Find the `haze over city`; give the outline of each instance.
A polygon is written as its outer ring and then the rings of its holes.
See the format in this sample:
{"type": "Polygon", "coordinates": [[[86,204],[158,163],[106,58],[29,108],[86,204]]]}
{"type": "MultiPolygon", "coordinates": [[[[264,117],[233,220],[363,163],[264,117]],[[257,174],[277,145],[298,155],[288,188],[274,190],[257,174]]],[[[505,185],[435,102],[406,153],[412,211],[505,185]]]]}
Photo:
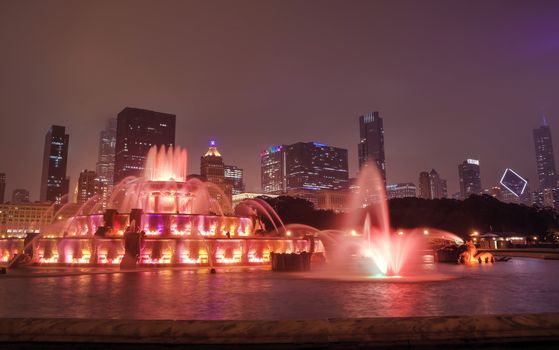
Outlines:
{"type": "Polygon", "coordinates": [[[480,159],[483,188],[497,184],[503,170],[509,166],[530,179],[531,187],[536,187],[536,170],[532,130],[540,125],[544,113],[556,140],[559,136],[559,106],[555,95],[559,88],[559,6],[558,2],[474,1],[461,3],[442,1],[372,1],[270,2],[248,1],[226,2],[167,2],[155,8],[153,1],[85,2],[60,1],[40,2],[0,2],[0,64],[1,170],[7,174],[7,194],[17,187],[31,189],[31,199],[37,201],[44,134],[51,124],[65,125],[70,136],[68,172],[73,190],[80,170],[95,168],[99,133],[108,118],[116,116],[126,105],[177,114],[176,144],[189,149],[189,173],[199,173],[199,158],[207,149],[209,139],[215,139],[226,162],[243,167],[247,190],[260,190],[260,151],[274,144],[317,141],[349,150],[350,176],[357,172],[358,115],[379,110],[384,122],[388,183],[417,182],[418,172],[434,168],[448,181],[450,194],[458,191],[457,165],[467,158],[480,159]]]}
{"type": "Polygon", "coordinates": [[[559,136],[559,0],[0,0],[0,349],[201,349],[519,349],[555,349],[559,343],[559,176],[556,158],[559,136]]]}

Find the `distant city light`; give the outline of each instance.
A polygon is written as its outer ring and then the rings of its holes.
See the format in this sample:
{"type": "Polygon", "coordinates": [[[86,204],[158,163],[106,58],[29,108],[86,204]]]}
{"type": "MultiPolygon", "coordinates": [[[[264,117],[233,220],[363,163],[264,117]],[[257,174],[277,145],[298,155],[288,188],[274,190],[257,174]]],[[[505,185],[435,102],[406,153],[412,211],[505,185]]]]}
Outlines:
{"type": "Polygon", "coordinates": [[[274,146],[270,147],[267,149],[262,151],[261,154],[262,157],[267,156],[265,155],[276,153],[282,150],[282,145],[277,145],[279,146],[274,146]]]}
{"type": "Polygon", "coordinates": [[[326,147],[326,145],[321,143],[315,142],[313,142],[314,145],[318,147],[326,147]]]}
{"type": "Polygon", "coordinates": [[[471,159],[467,159],[467,162],[468,164],[479,165],[480,161],[479,163],[479,160],[471,159]]]}

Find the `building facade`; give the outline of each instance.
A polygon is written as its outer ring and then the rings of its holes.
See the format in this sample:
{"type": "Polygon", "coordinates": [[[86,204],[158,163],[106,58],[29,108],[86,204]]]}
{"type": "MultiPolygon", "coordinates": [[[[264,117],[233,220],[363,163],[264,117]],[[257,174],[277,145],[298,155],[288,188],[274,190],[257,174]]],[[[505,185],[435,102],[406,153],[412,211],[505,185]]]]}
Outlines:
{"type": "Polygon", "coordinates": [[[551,131],[544,119],[544,125],[538,128],[533,130],[533,134],[535,147],[536,161],[539,186],[540,190],[557,188],[557,182],[558,178],[556,170],[553,147],[552,142],[551,131]]]}
{"type": "Polygon", "coordinates": [[[245,192],[245,186],[243,180],[243,169],[233,165],[224,165],[224,176],[225,180],[232,189],[232,195],[240,194],[245,192]]]}
{"type": "Polygon", "coordinates": [[[99,142],[98,159],[96,164],[97,182],[99,189],[99,194],[101,202],[101,206],[103,210],[107,208],[108,201],[112,192],[114,175],[115,161],[116,132],[117,118],[110,118],[107,122],[105,129],[100,132],[99,142]]]}
{"type": "Polygon", "coordinates": [[[441,178],[436,170],[432,169],[431,171],[427,172],[425,171],[420,173],[419,178],[419,198],[428,199],[435,199],[446,198],[448,197],[447,184],[446,180],[441,178]]]}
{"type": "Polygon", "coordinates": [[[437,170],[432,169],[429,173],[430,185],[430,195],[431,199],[447,198],[446,197],[446,191],[447,193],[446,186],[446,181],[440,178],[439,174],[435,171],[437,170]]]}
{"type": "Polygon", "coordinates": [[[15,189],[12,194],[12,203],[26,203],[30,202],[30,194],[28,190],[24,189],[15,189]]]}
{"type": "Polygon", "coordinates": [[[90,171],[86,169],[80,173],[78,181],[77,190],[78,190],[77,197],[77,203],[83,204],[84,203],[94,196],[98,194],[99,189],[98,186],[97,175],[95,171],[90,171]]]}
{"type": "Polygon", "coordinates": [[[117,118],[110,118],[107,122],[105,129],[100,132],[99,139],[98,159],[96,165],[96,172],[98,177],[101,178],[108,179],[111,185],[114,177],[115,150],[116,142],[116,132],[117,118]]]}
{"type": "Polygon", "coordinates": [[[419,198],[427,199],[431,199],[430,181],[429,172],[423,171],[419,173],[419,198]]]}
{"type": "Polygon", "coordinates": [[[285,145],[276,145],[278,146],[273,146],[261,152],[261,188],[264,193],[275,194],[279,194],[285,192],[286,186],[285,179],[286,181],[285,166],[285,152],[284,154],[285,145]]]}
{"type": "Polygon", "coordinates": [[[359,169],[360,169],[367,164],[372,163],[376,164],[386,184],[386,170],[384,144],[384,137],[383,120],[379,115],[377,111],[360,116],[359,118],[360,140],[358,146],[358,157],[359,169]]]}
{"type": "Polygon", "coordinates": [[[160,146],[174,147],[175,143],[175,128],[176,116],[171,114],[164,113],[135,108],[126,107],[118,114],[116,134],[113,184],[116,184],[129,176],[141,176],[145,165],[146,158],[150,148],[155,145],[160,146]]]}
{"type": "Polygon", "coordinates": [[[347,189],[349,180],[348,171],[348,163],[347,150],[314,142],[304,143],[300,142],[285,147],[285,182],[287,191],[296,190],[338,190],[347,189]]]}
{"type": "Polygon", "coordinates": [[[459,180],[460,184],[461,195],[462,199],[466,199],[471,195],[478,195],[482,194],[482,188],[480,174],[480,164],[479,160],[471,159],[467,159],[462,163],[458,165],[459,180]]]}
{"type": "Polygon", "coordinates": [[[67,177],[67,167],[69,140],[69,136],[66,132],[64,126],[53,125],[46,134],[44,147],[42,173],[40,189],[40,202],[51,202],[60,204],[63,200],[63,196],[68,195],[69,185],[69,180],[67,177]]]}
{"type": "Polygon", "coordinates": [[[0,235],[7,237],[25,237],[26,233],[31,232],[40,232],[43,227],[51,223],[53,219],[53,206],[48,202],[46,203],[10,203],[0,204],[0,235]]]}
{"type": "Polygon", "coordinates": [[[290,145],[282,145],[269,148],[261,153],[261,175],[263,192],[277,194],[295,190],[338,190],[347,189],[349,184],[347,150],[314,142],[300,142],[290,145]]]}
{"type": "Polygon", "coordinates": [[[412,183],[399,183],[397,184],[391,184],[386,186],[386,191],[388,200],[389,199],[403,198],[416,197],[417,195],[417,190],[416,186],[412,183]]]}
{"type": "Polygon", "coordinates": [[[350,194],[349,190],[313,190],[298,189],[294,190],[288,190],[287,195],[292,197],[304,199],[312,203],[315,209],[320,210],[331,210],[335,212],[344,212],[349,211],[351,194],[350,194]]]}

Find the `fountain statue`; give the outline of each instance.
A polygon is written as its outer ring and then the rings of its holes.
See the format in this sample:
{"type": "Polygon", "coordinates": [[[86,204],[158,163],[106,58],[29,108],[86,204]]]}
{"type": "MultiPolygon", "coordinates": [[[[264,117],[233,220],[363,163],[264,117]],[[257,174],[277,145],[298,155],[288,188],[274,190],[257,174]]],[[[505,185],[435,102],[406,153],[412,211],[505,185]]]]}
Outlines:
{"type": "Polygon", "coordinates": [[[465,264],[490,263],[492,263],[496,261],[495,260],[492,254],[488,252],[483,252],[479,253],[473,242],[470,240],[465,243],[466,250],[460,254],[458,258],[458,262],[465,264]]]}

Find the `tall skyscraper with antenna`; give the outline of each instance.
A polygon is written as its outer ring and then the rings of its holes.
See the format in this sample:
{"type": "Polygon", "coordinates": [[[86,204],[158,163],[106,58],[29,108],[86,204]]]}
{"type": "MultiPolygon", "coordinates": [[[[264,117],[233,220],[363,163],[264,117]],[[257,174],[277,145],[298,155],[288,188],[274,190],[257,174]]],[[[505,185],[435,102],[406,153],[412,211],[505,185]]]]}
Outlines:
{"type": "Polygon", "coordinates": [[[359,169],[360,169],[367,164],[372,163],[376,164],[386,184],[386,167],[385,162],[384,139],[383,119],[379,116],[379,112],[375,111],[361,116],[359,118],[360,138],[358,146],[358,153],[359,169]]]}
{"type": "Polygon", "coordinates": [[[553,189],[557,187],[557,180],[558,180],[555,163],[551,132],[545,116],[543,118],[543,125],[538,128],[533,130],[533,134],[535,147],[537,170],[539,184],[540,190],[549,189],[553,189]]]}

